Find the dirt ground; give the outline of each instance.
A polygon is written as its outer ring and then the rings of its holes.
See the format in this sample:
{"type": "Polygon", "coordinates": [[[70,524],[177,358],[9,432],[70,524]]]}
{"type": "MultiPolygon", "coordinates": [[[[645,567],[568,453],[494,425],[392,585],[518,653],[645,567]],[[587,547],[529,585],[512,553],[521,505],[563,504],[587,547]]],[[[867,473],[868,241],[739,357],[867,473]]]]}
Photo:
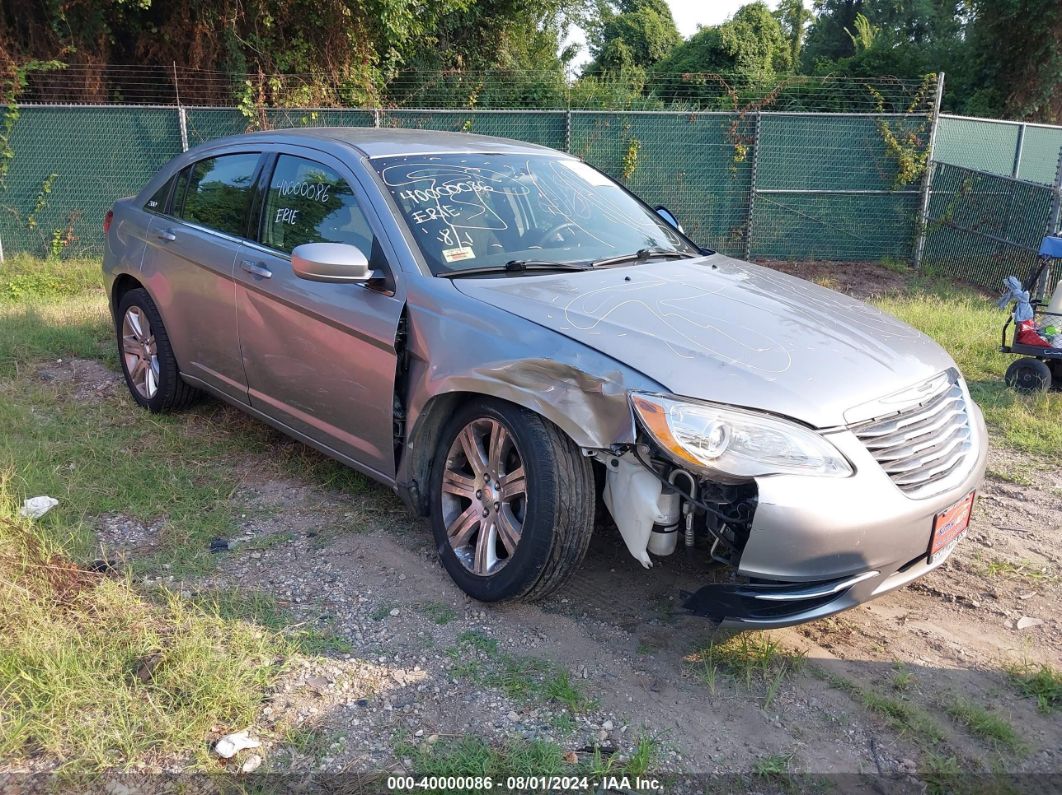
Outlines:
{"type": "MultiPolygon", "coordinates": [[[[922,792],[945,759],[962,771],[1062,774],[1062,723],[1057,712],[1045,714],[1016,691],[1005,669],[1025,662],[1062,666],[1062,471],[1011,453],[993,451],[989,478],[980,494],[969,536],[946,563],[920,581],[833,619],[764,634],[797,664],[775,680],[722,674],[713,680],[695,654],[713,640],[712,626],[677,609],[680,596],[719,572],[704,550],[681,550],[647,572],[626,553],[614,526],[599,527],[585,562],[569,586],[541,603],[486,606],[465,598],[437,564],[428,527],[414,520],[384,487],[371,486],[353,496],[304,479],[257,476],[259,462],[242,455],[232,463],[247,475],[232,498],[241,509],[242,532],[209,577],[181,582],[160,578],[166,586],[191,593],[229,587],[269,592],[305,626],[326,628],[350,646],[287,674],[252,731],[265,740],[266,769],[277,771],[376,771],[408,768],[410,761],[394,754],[397,741],[421,744],[471,734],[499,741],[513,737],[548,738],[581,755],[597,744],[627,755],[645,737],[655,744],[654,772],[744,775],[744,785],[757,791],[791,787],[789,775],[832,776],[855,772],[872,777],[858,785],[834,781],[834,789],[883,791],[874,776],[889,775],[895,785],[922,792]],[[508,691],[501,680],[468,675],[470,662],[487,671],[501,659],[539,658],[566,670],[594,702],[569,723],[552,701],[508,691]],[[962,699],[983,706],[1014,727],[1023,749],[1003,747],[948,714],[949,706],[962,699]],[[932,742],[903,709],[926,713],[943,732],[932,742]],[[858,693],[877,694],[899,708],[876,708],[858,693]],[[484,653],[482,640],[496,641],[496,652],[484,653]],[[294,743],[294,730],[315,740],[294,743]]],[[[110,515],[100,521],[101,544],[134,557],[150,547],[154,529],[110,515]]],[[[854,279],[884,291],[903,277],[879,267],[854,279]]],[[[107,388],[96,373],[91,384],[70,376],[71,388],[94,394],[107,388]]],[[[43,377],[67,378],[62,368],[43,377]]],[[[295,444],[277,435],[276,445],[295,444]]]]}

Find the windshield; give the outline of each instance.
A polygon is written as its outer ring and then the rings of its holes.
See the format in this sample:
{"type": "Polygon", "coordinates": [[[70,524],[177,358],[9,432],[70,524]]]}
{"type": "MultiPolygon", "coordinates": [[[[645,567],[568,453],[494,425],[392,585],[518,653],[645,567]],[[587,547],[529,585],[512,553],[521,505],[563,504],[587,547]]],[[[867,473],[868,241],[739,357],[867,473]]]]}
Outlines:
{"type": "Polygon", "coordinates": [[[378,158],[371,161],[400,210],[433,274],[444,275],[467,269],[500,268],[515,260],[542,263],[587,262],[644,251],[697,255],[697,249],[655,213],[606,176],[578,160],[547,155],[477,154],[444,154],[378,158]]]}

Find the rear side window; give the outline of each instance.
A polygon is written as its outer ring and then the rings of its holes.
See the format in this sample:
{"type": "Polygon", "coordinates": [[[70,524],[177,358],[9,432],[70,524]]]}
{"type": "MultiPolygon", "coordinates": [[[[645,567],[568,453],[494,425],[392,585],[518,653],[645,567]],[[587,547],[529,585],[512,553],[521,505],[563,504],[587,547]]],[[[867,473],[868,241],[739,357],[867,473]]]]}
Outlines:
{"type": "Polygon", "coordinates": [[[221,156],[200,161],[188,169],[187,185],[183,189],[183,207],[179,209],[181,218],[233,236],[245,236],[247,216],[253,193],[253,182],[256,168],[259,158],[259,154],[235,154],[221,156]]]}
{"type": "Polygon", "coordinates": [[[160,187],[147,202],[144,209],[154,213],[163,213],[167,212],[169,195],[172,187],[177,178],[175,174],[160,187]]]}
{"type": "Polygon", "coordinates": [[[279,155],[268,191],[262,223],[262,244],[288,254],[296,247],[305,243],[332,242],[356,245],[372,262],[374,258],[374,236],[349,184],[332,169],[313,161],[290,155],[279,155]]]}

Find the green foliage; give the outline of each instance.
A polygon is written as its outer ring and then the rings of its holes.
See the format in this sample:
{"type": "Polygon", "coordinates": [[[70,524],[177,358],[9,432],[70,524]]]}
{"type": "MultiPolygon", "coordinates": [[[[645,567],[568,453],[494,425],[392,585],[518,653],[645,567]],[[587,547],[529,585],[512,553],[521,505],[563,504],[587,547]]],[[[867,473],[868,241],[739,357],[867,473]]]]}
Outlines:
{"type": "Polygon", "coordinates": [[[627,0],[619,5],[618,12],[606,5],[602,11],[603,17],[597,25],[591,28],[590,50],[595,59],[584,71],[585,75],[615,74],[634,67],[647,68],[664,58],[680,43],[681,39],[667,4],[658,0],[627,0]]]}
{"type": "Polygon", "coordinates": [[[744,5],[731,19],[719,26],[702,28],[657,65],[654,72],[658,74],[711,73],[741,74],[754,77],[771,78],[790,69],[792,45],[787,38],[779,21],[762,1],[744,5]]]}
{"type": "Polygon", "coordinates": [[[60,540],[75,530],[51,514],[43,524],[18,518],[10,468],[0,469],[0,666],[5,720],[0,722],[0,756],[10,761],[47,755],[59,761],[65,773],[92,773],[129,764],[152,754],[198,756],[200,762],[207,762],[206,741],[211,732],[236,730],[250,725],[289,648],[276,634],[189,604],[168,591],[151,600],[138,593],[130,579],[92,573],[71,563],[60,540]]]}
{"type": "Polygon", "coordinates": [[[1012,685],[1023,695],[1036,700],[1038,710],[1045,715],[1062,708],[1062,672],[1048,665],[1023,664],[1010,667],[1007,672],[1012,685]]]}
{"type": "Polygon", "coordinates": [[[794,69],[799,66],[807,23],[813,19],[812,13],[804,4],[804,0],[780,0],[774,13],[780,24],[790,46],[790,61],[794,69]]]}
{"type": "Polygon", "coordinates": [[[971,0],[975,15],[968,35],[970,57],[966,111],[1053,123],[1062,123],[1062,38],[1062,5],[1056,0],[971,0]]]}

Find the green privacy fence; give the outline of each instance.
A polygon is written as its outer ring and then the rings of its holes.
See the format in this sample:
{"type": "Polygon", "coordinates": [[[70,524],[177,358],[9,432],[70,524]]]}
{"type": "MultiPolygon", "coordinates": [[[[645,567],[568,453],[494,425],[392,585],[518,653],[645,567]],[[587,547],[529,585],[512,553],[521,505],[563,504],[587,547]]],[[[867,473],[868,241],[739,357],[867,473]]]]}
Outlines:
{"type": "Polygon", "coordinates": [[[1009,121],[941,115],[934,150],[934,159],[949,164],[1048,185],[1054,185],[1062,152],[1062,127],[1009,121]]]}
{"type": "MultiPolygon", "coordinates": [[[[9,136],[7,166],[0,189],[0,238],[5,252],[96,254],[102,249],[101,217],[115,198],[136,192],[161,165],[187,147],[254,128],[333,126],[433,129],[510,137],[570,152],[605,171],[651,203],[669,206],[697,242],[728,254],[760,259],[909,260],[918,246],[919,230],[926,229],[926,258],[956,272],[963,256],[984,258],[983,221],[954,222],[956,201],[994,223],[992,236],[1018,240],[1015,251],[1024,251],[1048,223],[1051,192],[1006,189],[977,178],[965,189],[944,165],[935,169],[931,186],[921,171],[933,128],[931,114],[868,113],[609,111],[569,110],[259,109],[249,112],[223,107],[28,105],[20,107],[9,136]],[[992,214],[993,201],[1007,200],[1007,212],[992,214]],[[921,224],[923,202],[932,222],[921,224]]],[[[991,126],[999,140],[960,151],[941,121],[936,150],[983,171],[997,171],[1014,159],[1017,142],[991,126]]],[[[1038,151],[1040,130],[1029,125],[1023,134],[1026,157],[1038,151]]],[[[970,268],[974,279],[995,277],[983,263],[970,268]]]]}
{"type": "Polygon", "coordinates": [[[1046,229],[1057,227],[1055,191],[1052,187],[943,163],[933,163],[931,167],[931,191],[926,224],[927,233],[923,264],[934,272],[963,279],[985,287],[998,288],[1007,275],[1015,274],[1024,280],[1032,267],[1046,229]]]}

